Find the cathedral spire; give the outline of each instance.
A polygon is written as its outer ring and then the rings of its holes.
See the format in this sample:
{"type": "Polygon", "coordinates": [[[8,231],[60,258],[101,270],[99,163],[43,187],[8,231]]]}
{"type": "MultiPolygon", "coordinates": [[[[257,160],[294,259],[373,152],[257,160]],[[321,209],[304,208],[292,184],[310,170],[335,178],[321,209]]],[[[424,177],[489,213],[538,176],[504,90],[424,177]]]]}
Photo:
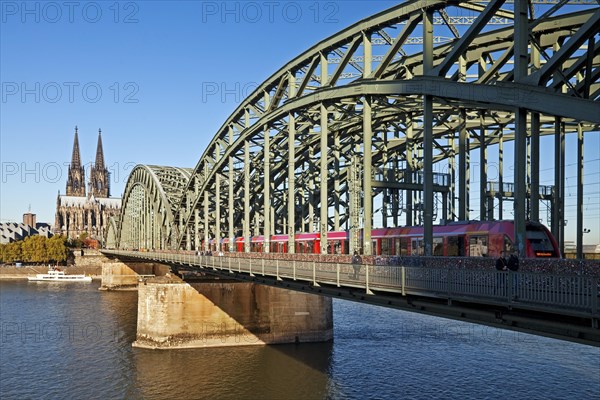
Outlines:
{"type": "Polygon", "coordinates": [[[98,140],[95,164],[92,169],[90,177],[90,186],[89,195],[92,195],[97,198],[106,198],[110,197],[110,184],[109,173],[105,166],[101,134],[101,130],[99,128],[98,136],[98,140]]]}
{"type": "Polygon", "coordinates": [[[78,128],[79,127],[75,126],[75,132],[73,148],[72,155],[71,167],[74,168],[80,168],[81,166],[81,161],[79,145],[78,136],[78,128]]]}
{"type": "Polygon", "coordinates": [[[66,189],[66,196],[77,196],[81,197],[86,195],[85,184],[85,172],[81,162],[78,137],[78,129],[76,125],[71,164],[68,171],[68,177],[66,189]]]}
{"type": "Polygon", "coordinates": [[[102,144],[101,129],[99,129],[98,134],[98,138],[96,155],[95,166],[100,169],[105,169],[104,162],[103,148],[102,144]]]}

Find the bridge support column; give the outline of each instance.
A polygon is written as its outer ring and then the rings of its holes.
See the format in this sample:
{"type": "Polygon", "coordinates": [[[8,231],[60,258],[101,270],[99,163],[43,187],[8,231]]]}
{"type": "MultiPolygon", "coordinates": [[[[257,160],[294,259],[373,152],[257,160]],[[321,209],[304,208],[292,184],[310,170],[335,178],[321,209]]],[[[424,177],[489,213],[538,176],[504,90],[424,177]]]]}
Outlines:
{"type": "Polygon", "coordinates": [[[331,340],[333,336],[332,302],[330,298],[248,283],[216,282],[189,284],[174,278],[158,278],[149,280],[139,287],[137,340],[132,344],[136,347],[151,348],[188,348],[257,345],[300,342],[318,342],[331,340]]]}
{"type": "Polygon", "coordinates": [[[161,276],[169,272],[169,267],[166,265],[154,263],[130,262],[125,263],[120,261],[112,261],[102,263],[102,281],[100,290],[136,290],[140,279],[140,275],[150,275],[161,276]]]}

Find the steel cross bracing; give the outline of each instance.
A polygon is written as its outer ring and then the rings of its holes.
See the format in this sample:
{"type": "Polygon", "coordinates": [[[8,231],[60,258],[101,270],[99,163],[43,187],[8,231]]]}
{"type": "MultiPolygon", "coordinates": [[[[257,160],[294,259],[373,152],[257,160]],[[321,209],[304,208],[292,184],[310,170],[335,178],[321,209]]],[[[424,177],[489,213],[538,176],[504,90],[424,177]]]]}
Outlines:
{"type": "MultiPolygon", "coordinates": [[[[597,131],[600,125],[599,84],[600,67],[599,8],[596,2],[582,2],[576,10],[560,2],[535,2],[535,15],[528,2],[412,0],[365,19],[316,44],[278,70],[245,99],[219,129],[188,177],[174,174],[181,184],[168,186],[178,195],[169,198],[171,215],[156,222],[165,240],[150,240],[144,222],[134,221],[134,212],[151,210],[157,196],[148,190],[128,188],[120,223],[119,248],[125,245],[124,237],[139,238],[138,247],[156,246],[189,249],[207,248],[213,241],[228,238],[231,248],[234,237],[244,236],[245,250],[250,250],[250,236],[265,235],[266,252],[271,234],[288,234],[291,243],[298,232],[319,232],[324,252],[328,231],[374,228],[375,212],[385,226],[417,223],[417,203],[423,203],[426,244],[431,241],[434,205],[442,202],[444,194],[435,190],[433,169],[449,171],[448,198],[439,215],[449,219],[470,218],[469,190],[475,189],[485,198],[487,181],[483,179],[478,188],[469,184],[469,155],[475,148],[482,154],[509,141],[515,142],[517,156],[509,162],[519,167],[515,182],[520,187],[531,181],[531,198],[524,198],[525,189],[515,197],[515,216],[540,220],[536,206],[525,216],[525,203],[539,203],[539,136],[552,135],[559,140],[567,133],[597,131]],[[465,27],[452,18],[467,9],[474,19],[465,27]],[[382,176],[401,177],[404,181],[386,184],[382,176]],[[493,24],[499,17],[512,20],[510,26],[493,24]],[[438,17],[444,24],[434,24],[438,17]]],[[[368,254],[372,251],[368,244],[353,240],[353,248],[368,254]]],[[[559,215],[553,217],[553,233],[560,238],[559,215]]],[[[555,170],[562,171],[561,156],[557,152],[555,170]]],[[[524,227],[518,224],[517,241],[522,241],[524,227]]],[[[554,186],[559,190],[564,179],[559,173],[554,186]]],[[[481,217],[489,215],[482,202],[481,217]]]]}

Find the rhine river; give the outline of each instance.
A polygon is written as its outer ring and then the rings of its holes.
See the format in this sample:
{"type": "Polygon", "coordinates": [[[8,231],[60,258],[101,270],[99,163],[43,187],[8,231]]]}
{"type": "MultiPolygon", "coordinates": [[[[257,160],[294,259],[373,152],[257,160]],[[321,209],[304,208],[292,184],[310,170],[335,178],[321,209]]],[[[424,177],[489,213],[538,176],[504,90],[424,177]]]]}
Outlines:
{"type": "Polygon", "coordinates": [[[99,292],[97,282],[90,284],[63,284],[15,282],[0,282],[0,396],[3,400],[39,398],[50,399],[312,399],[473,399],[490,398],[573,399],[600,399],[600,349],[588,346],[334,299],[334,339],[333,343],[234,347],[162,351],[131,348],[135,336],[137,292],[99,292]]]}

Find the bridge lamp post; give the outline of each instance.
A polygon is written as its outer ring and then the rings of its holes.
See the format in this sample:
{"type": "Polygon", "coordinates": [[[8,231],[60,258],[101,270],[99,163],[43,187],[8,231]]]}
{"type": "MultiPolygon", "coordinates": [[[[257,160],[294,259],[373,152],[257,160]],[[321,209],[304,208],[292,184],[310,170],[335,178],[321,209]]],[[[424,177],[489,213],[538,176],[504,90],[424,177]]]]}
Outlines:
{"type": "Polygon", "coordinates": [[[591,232],[591,230],[587,228],[583,228],[581,232],[581,235],[578,235],[577,246],[577,253],[576,255],[577,259],[582,259],[584,258],[583,251],[583,235],[591,232]]]}

